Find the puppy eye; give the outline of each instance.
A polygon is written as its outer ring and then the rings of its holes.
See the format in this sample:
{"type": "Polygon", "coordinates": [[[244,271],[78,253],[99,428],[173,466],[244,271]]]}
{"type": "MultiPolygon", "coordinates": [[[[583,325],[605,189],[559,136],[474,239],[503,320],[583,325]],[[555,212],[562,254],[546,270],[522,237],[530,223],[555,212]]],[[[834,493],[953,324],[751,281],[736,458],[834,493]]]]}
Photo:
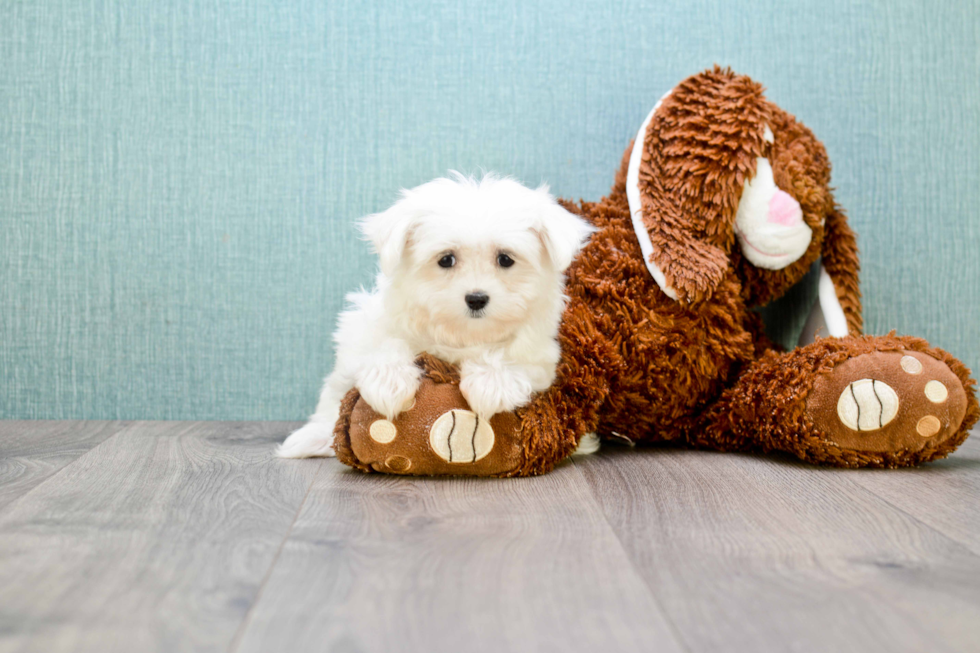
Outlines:
{"type": "Polygon", "coordinates": [[[455,256],[452,254],[447,254],[438,259],[438,265],[443,268],[450,268],[454,266],[456,262],[455,256]]]}
{"type": "Polygon", "coordinates": [[[515,262],[513,258],[506,254],[502,253],[497,255],[497,261],[499,266],[506,268],[513,266],[515,262]]]}

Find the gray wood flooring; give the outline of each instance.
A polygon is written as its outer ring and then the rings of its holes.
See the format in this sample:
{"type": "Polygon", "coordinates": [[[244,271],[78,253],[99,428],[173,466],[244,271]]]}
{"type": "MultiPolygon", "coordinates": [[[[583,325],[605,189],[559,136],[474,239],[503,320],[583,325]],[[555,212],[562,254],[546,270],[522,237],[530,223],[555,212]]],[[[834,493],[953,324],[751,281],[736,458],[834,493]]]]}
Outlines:
{"type": "Polygon", "coordinates": [[[508,480],[396,478],[352,472],[334,460],[286,461],[272,458],[272,448],[295,424],[278,423],[134,422],[0,422],[0,651],[495,651],[980,651],[980,438],[976,435],[949,459],[908,471],[840,471],[805,466],[787,458],[609,447],[596,456],[567,462],[546,477],[508,480]]]}

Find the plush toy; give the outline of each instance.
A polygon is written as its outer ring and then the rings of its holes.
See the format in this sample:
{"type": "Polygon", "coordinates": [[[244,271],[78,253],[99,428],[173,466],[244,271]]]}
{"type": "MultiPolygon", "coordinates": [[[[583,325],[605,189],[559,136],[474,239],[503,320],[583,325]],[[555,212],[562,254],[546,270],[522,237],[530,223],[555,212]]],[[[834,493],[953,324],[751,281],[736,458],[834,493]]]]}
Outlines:
{"type": "Polygon", "coordinates": [[[482,422],[465,404],[454,371],[432,358],[419,359],[426,376],[412,409],[387,422],[352,391],[346,398],[334,436],[339,460],[362,470],[401,474],[514,476],[545,473],[574,451],[586,433],[636,444],[663,442],[726,451],[760,452],[785,451],[809,462],[845,467],[902,467],[942,458],[962,443],[980,414],[968,370],[956,358],[916,337],[860,336],[862,324],[855,237],[830,190],[830,165],[823,146],[806,127],[764,97],[762,87],[751,79],[717,68],[684,80],[655,106],[626,152],[611,193],[598,202],[564,203],[598,228],[567,274],[568,303],[560,332],[562,358],[555,383],[524,408],[482,422]],[[755,307],[771,303],[802,279],[820,258],[819,298],[797,349],[784,353],[767,338],[755,307]]]}

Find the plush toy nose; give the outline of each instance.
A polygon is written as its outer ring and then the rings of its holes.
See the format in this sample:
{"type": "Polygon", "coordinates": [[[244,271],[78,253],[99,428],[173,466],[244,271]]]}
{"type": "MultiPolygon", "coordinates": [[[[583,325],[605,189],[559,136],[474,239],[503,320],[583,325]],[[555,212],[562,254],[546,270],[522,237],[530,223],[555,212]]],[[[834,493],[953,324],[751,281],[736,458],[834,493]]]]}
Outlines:
{"type": "Polygon", "coordinates": [[[471,310],[476,311],[483,309],[489,302],[489,295],[481,291],[475,291],[477,292],[470,293],[465,296],[465,300],[467,305],[471,310]]]}
{"type": "Polygon", "coordinates": [[[769,205],[768,222],[790,227],[795,226],[803,221],[802,211],[798,202],[789,194],[781,190],[777,190],[775,194],[770,200],[769,205]]]}

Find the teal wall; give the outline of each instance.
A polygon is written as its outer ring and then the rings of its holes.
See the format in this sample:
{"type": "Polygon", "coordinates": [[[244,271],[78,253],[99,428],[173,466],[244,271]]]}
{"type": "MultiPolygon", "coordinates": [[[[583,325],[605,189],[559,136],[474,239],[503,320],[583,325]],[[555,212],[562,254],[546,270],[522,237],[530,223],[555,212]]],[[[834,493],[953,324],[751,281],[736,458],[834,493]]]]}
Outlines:
{"type": "Polygon", "coordinates": [[[385,208],[399,190],[452,170],[497,169],[533,184],[546,180],[561,196],[598,198],[607,190],[623,149],[656,99],[681,79],[718,61],[765,82],[771,98],[798,116],[823,139],[835,165],[834,182],[861,239],[867,329],[921,334],[980,368],[980,5],[975,2],[700,0],[649,2],[522,0],[361,3],[352,1],[5,0],[0,12],[0,418],[300,419],[312,410],[321,378],[331,368],[330,332],[344,292],[371,280],[373,261],[351,226],[357,216],[385,208]]]}

